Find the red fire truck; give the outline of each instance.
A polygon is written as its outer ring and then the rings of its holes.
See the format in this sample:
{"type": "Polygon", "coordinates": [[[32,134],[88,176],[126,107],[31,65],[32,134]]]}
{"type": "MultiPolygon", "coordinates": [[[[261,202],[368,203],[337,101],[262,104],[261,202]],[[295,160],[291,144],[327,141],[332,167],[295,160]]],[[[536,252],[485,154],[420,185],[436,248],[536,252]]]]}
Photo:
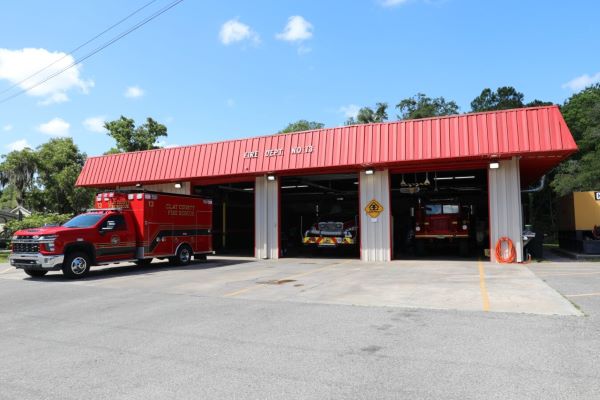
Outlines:
{"type": "Polygon", "coordinates": [[[40,277],[52,270],[61,270],[68,278],[81,278],[87,274],[91,266],[129,261],[133,261],[140,265],[149,264],[153,258],[167,258],[174,264],[187,265],[193,257],[203,257],[212,251],[211,227],[212,223],[212,201],[198,197],[148,192],[108,192],[99,194],[95,197],[95,208],[77,216],[60,226],[18,230],[12,238],[12,250],[9,259],[12,266],[24,270],[29,276],[40,277]]]}
{"type": "Polygon", "coordinates": [[[470,207],[452,199],[446,200],[429,201],[423,204],[419,198],[415,216],[415,224],[414,231],[417,254],[422,255],[425,250],[425,246],[428,241],[441,240],[454,242],[458,241],[459,252],[461,256],[466,256],[469,250],[470,220],[471,211],[470,207]]]}

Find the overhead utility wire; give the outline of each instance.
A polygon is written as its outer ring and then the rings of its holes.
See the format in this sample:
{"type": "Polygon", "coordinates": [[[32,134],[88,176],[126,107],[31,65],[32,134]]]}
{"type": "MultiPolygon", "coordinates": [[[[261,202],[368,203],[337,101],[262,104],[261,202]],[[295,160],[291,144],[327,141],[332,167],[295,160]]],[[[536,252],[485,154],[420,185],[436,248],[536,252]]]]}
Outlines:
{"type": "Polygon", "coordinates": [[[1,100],[0,101],[0,105],[12,99],[37,87],[77,65],[101,51],[144,25],[156,18],[183,1],[184,0],[177,0],[135,25],[131,28],[112,39],[81,58],[75,61],[63,69],[49,76],[41,81],[1,100]]]}
{"type": "Polygon", "coordinates": [[[157,1],[158,0],[152,0],[120,20],[85,42],[62,56],[46,66],[21,80],[0,91],[0,95],[5,93],[10,90],[19,85],[38,75],[52,66],[61,61],[65,58],[79,50],[95,40],[122,23],[157,1]]]}

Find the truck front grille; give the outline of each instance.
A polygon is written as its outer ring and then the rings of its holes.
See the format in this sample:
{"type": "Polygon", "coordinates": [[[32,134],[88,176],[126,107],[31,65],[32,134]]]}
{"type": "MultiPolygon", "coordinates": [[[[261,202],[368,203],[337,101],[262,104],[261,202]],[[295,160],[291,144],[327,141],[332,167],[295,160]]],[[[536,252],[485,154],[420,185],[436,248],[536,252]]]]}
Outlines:
{"type": "Polygon", "coordinates": [[[318,225],[319,230],[323,231],[336,232],[341,232],[343,229],[343,223],[337,222],[320,222],[318,225]]]}
{"type": "Polygon", "coordinates": [[[16,253],[35,253],[39,252],[39,244],[37,243],[21,243],[17,242],[17,243],[13,242],[12,246],[13,250],[12,251],[16,253]]]}

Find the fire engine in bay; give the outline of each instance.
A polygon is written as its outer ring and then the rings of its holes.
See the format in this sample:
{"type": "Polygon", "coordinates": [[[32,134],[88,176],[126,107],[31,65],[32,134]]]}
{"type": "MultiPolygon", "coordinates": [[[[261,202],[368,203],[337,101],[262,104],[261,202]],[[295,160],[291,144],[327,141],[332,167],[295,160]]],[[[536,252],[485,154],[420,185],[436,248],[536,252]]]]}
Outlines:
{"type": "Polygon", "coordinates": [[[24,270],[31,277],[40,277],[53,270],[60,270],[69,278],[83,278],[92,266],[124,262],[135,262],[139,265],[149,264],[153,258],[167,258],[175,265],[188,265],[193,258],[205,258],[207,254],[212,253],[212,201],[200,197],[148,192],[107,192],[98,194],[95,198],[95,208],[76,216],[61,226],[45,227],[17,231],[12,238],[12,249],[9,258],[11,266],[24,270]]]}
{"type": "Polygon", "coordinates": [[[419,198],[415,214],[414,238],[417,254],[421,255],[424,253],[427,242],[431,242],[442,240],[458,244],[459,252],[461,256],[467,256],[469,249],[470,223],[471,207],[460,203],[457,199],[444,199],[423,201],[419,198]]]}

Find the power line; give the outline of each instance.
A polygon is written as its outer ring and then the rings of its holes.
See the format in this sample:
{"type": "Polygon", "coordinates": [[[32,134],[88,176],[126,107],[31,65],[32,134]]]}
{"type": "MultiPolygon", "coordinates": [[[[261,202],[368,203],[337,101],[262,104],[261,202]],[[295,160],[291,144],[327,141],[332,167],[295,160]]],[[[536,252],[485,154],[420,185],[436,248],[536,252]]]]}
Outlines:
{"type": "Polygon", "coordinates": [[[127,30],[123,32],[86,55],[59,71],[58,71],[39,82],[33,85],[19,91],[1,100],[0,101],[0,105],[43,84],[73,67],[77,65],[96,54],[102,50],[123,38],[146,24],[182,2],[184,0],[176,0],[127,30]]]}
{"type": "Polygon", "coordinates": [[[152,0],[120,20],[85,42],[62,56],[56,60],[30,75],[19,81],[0,91],[0,95],[27,81],[37,75],[46,70],[57,63],[61,61],[65,58],[74,53],[103,35],[114,28],[127,20],[149,6],[158,0],[152,0]]]}

